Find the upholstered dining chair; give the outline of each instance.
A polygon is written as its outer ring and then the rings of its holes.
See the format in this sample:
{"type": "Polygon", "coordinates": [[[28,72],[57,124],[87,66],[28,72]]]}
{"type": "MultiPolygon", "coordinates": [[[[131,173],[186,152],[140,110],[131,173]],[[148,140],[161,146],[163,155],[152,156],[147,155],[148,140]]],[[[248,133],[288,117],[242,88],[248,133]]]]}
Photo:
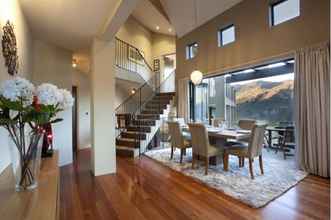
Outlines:
{"type": "Polygon", "coordinates": [[[243,119],[239,120],[238,124],[240,129],[247,130],[251,130],[254,126],[256,122],[255,120],[247,119],[243,119]]]}
{"type": "Polygon", "coordinates": [[[224,118],[213,118],[212,121],[212,126],[217,127],[221,126],[219,125],[221,124],[225,123],[225,122],[224,118]]]}
{"type": "Polygon", "coordinates": [[[203,157],[205,161],[205,175],[209,174],[208,173],[209,163],[209,158],[215,156],[221,156],[222,154],[222,150],[213,145],[210,144],[208,134],[206,127],[202,124],[198,123],[189,123],[188,126],[189,126],[189,130],[191,134],[192,152],[192,169],[194,169],[196,158],[199,157],[199,158],[203,157]]]}
{"type": "MultiPolygon", "coordinates": [[[[247,130],[252,130],[252,129],[254,126],[256,122],[255,120],[249,119],[241,119],[240,121],[239,119],[238,125],[240,129],[247,130]]],[[[235,145],[242,144],[242,142],[249,142],[250,138],[244,138],[246,139],[241,139],[240,141],[229,139],[231,140],[227,140],[227,145],[235,145]]]]}
{"type": "Polygon", "coordinates": [[[186,153],[186,149],[191,147],[191,145],[188,139],[188,137],[185,138],[183,134],[181,129],[180,124],[178,121],[174,121],[172,122],[168,122],[168,126],[171,143],[171,154],[170,158],[173,159],[173,154],[175,149],[178,148],[181,150],[180,157],[180,163],[182,163],[184,153],[185,155],[186,153]]]}
{"type": "Polygon", "coordinates": [[[244,162],[245,158],[249,158],[249,166],[251,178],[254,179],[253,166],[253,161],[255,157],[259,157],[259,162],[261,173],[264,174],[263,168],[262,155],[262,150],[264,142],[264,136],[266,125],[267,124],[255,124],[252,129],[251,131],[251,135],[250,140],[248,143],[240,143],[229,146],[228,147],[224,149],[224,154],[226,158],[228,154],[229,155],[234,155],[239,157],[240,158],[239,162],[239,166],[242,167],[244,166],[244,162]]]}

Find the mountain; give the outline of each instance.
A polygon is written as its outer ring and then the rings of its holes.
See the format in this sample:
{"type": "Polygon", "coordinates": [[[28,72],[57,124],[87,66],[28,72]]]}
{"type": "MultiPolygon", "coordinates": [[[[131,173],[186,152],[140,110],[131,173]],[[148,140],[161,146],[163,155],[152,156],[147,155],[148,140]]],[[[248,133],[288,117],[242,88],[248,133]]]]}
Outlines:
{"type": "Polygon", "coordinates": [[[266,120],[272,123],[276,122],[285,121],[293,121],[293,80],[287,80],[280,82],[270,82],[261,80],[255,82],[239,85],[234,86],[236,93],[236,100],[239,118],[250,118],[262,120],[266,120]]]}

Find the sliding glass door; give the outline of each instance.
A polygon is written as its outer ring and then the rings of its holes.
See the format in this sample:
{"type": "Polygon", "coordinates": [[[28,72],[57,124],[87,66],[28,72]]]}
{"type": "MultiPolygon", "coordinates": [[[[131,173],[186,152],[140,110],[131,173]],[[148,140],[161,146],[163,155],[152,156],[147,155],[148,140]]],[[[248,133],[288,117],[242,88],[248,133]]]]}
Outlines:
{"type": "Polygon", "coordinates": [[[212,77],[204,79],[200,85],[195,86],[191,83],[190,88],[190,100],[191,120],[207,123],[212,121],[212,119],[217,119],[225,122],[228,127],[235,127],[240,119],[253,119],[261,121],[265,121],[270,125],[289,124],[293,124],[293,88],[294,74],[293,72],[294,60],[287,60],[281,62],[260,66],[219,76],[212,77]]]}

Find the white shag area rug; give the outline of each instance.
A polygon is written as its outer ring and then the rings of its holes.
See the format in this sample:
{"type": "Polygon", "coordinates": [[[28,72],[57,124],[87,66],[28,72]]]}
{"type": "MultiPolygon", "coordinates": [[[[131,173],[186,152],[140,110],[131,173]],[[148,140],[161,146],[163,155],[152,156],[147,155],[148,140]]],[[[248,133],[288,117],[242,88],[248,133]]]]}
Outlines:
{"type": "Polygon", "coordinates": [[[188,149],[186,154],[183,158],[183,163],[179,164],[180,152],[178,148],[174,154],[174,158],[170,161],[170,148],[163,148],[165,149],[152,150],[145,153],[145,155],[160,162],[165,165],[183,174],[194,178],[199,181],[228,195],[252,207],[257,208],[261,207],[278,197],[284,193],[308,175],[306,172],[298,170],[295,165],[293,157],[285,160],[284,160],[280,151],[277,155],[274,151],[268,152],[264,149],[263,154],[264,176],[260,172],[258,159],[254,160],[254,170],[255,178],[253,181],[250,177],[247,158],[245,161],[245,167],[239,169],[238,162],[238,158],[230,155],[229,162],[229,171],[224,171],[222,163],[216,166],[210,165],[208,175],[204,175],[204,162],[199,162],[197,167],[193,170],[191,166],[192,156],[191,149],[188,149]]]}

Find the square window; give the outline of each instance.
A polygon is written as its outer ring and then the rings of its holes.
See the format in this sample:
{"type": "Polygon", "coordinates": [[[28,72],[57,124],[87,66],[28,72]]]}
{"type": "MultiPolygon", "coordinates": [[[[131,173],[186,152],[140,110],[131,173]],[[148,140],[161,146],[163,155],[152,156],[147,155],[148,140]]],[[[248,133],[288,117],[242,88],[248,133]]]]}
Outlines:
{"type": "Polygon", "coordinates": [[[218,44],[219,46],[223,46],[233,42],[235,41],[235,27],[236,26],[232,25],[230,26],[229,26],[220,30],[218,34],[218,44]]]}
{"type": "Polygon", "coordinates": [[[198,43],[194,42],[196,43],[193,43],[187,46],[186,49],[186,59],[191,59],[195,57],[197,55],[198,51],[198,43]]]}
{"type": "Polygon", "coordinates": [[[284,0],[271,5],[271,25],[274,26],[292,19],[296,17],[300,16],[300,0],[284,0]]]}

